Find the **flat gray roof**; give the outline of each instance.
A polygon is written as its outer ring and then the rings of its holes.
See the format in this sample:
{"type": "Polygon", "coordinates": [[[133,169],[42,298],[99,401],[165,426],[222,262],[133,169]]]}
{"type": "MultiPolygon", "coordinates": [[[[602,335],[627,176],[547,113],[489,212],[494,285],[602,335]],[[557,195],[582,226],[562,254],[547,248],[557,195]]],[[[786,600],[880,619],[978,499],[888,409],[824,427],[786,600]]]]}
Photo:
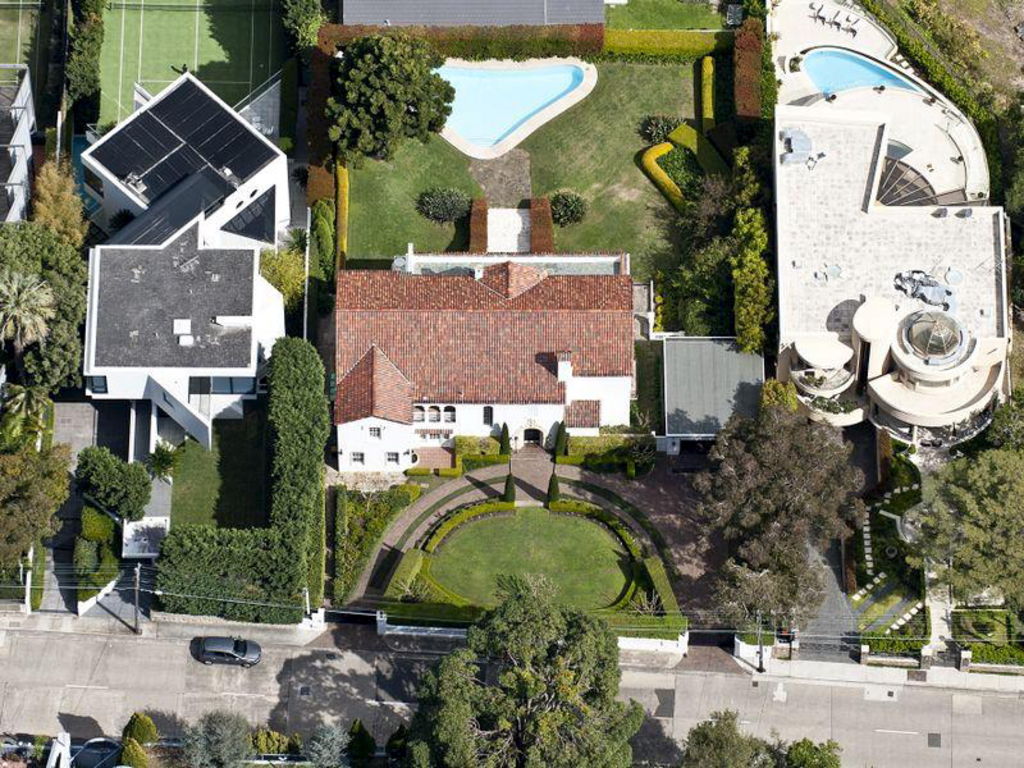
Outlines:
{"type": "Polygon", "coordinates": [[[764,364],[762,356],[741,353],[732,338],[665,338],[663,348],[665,421],[667,437],[710,438],[719,432],[734,413],[750,416],[756,415],[764,376],[764,364]]]}
{"type": "Polygon", "coordinates": [[[604,0],[359,0],[341,0],[343,24],[450,26],[604,24],[604,0]]]}
{"type": "Polygon", "coordinates": [[[198,246],[196,224],[161,248],[125,246],[100,246],[94,251],[95,265],[90,291],[99,293],[89,301],[95,315],[95,367],[243,368],[252,363],[252,335],[254,252],[250,250],[205,249],[198,246]],[[174,330],[175,319],[190,319],[193,346],[182,346],[174,330]],[[234,321],[229,328],[213,321],[215,317],[249,318],[248,323],[234,321]]]}

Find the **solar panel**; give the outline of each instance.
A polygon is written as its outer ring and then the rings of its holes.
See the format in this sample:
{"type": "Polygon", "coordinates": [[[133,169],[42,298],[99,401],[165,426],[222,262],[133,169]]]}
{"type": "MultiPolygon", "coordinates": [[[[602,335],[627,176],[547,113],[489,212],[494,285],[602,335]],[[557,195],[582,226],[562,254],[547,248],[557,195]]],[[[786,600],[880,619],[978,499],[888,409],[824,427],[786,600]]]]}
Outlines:
{"type": "Polygon", "coordinates": [[[228,167],[233,175],[245,181],[274,157],[275,151],[244,125],[234,112],[217,101],[191,80],[186,79],[174,86],[172,91],[163,95],[151,106],[107,137],[93,151],[92,156],[122,181],[138,176],[144,186],[133,186],[147,202],[151,202],[182,180],[204,167],[211,167],[219,172],[228,167]]]}

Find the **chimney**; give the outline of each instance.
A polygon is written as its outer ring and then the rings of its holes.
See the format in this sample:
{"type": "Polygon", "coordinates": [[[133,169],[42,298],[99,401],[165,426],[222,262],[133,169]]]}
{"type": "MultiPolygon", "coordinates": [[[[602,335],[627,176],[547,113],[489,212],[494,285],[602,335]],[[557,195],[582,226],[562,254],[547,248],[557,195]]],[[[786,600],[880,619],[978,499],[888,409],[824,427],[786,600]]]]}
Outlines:
{"type": "Polygon", "coordinates": [[[573,372],[570,352],[566,351],[557,354],[557,380],[560,382],[566,382],[573,377],[573,372]]]}

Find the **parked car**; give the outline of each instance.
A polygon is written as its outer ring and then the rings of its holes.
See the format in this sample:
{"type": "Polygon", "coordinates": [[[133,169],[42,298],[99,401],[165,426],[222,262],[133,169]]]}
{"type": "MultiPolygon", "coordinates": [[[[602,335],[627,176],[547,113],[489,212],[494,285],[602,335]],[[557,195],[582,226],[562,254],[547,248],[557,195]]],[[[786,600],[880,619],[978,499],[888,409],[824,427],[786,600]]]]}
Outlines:
{"type": "Polygon", "coordinates": [[[240,638],[222,637],[198,637],[197,652],[197,659],[206,665],[219,664],[237,665],[247,668],[259,663],[261,659],[261,647],[255,642],[240,638]]]}

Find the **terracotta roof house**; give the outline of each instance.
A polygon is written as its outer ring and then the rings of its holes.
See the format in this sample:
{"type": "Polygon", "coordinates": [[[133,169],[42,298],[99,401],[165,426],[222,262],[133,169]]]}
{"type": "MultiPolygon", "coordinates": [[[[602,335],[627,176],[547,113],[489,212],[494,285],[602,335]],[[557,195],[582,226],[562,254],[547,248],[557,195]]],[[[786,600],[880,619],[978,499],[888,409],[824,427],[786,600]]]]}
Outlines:
{"type": "Polygon", "coordinates": [[[418,449],[452,447],[454,435],[497,436],[506,423],[515,448],[530,443],[551,443],[559,422],[566,421],[570,434],[597,434],[600,426],[628,423],[633,381],[633,334],[631,278],[626,274],[552,274],[527,264],[499,260],[467,274],[417,274],[395,271],[341,271],[338,276],[336,309],[338,385],[334,411],[340,468],[345,471],[400,471],[419,462],[418,449]]]}

